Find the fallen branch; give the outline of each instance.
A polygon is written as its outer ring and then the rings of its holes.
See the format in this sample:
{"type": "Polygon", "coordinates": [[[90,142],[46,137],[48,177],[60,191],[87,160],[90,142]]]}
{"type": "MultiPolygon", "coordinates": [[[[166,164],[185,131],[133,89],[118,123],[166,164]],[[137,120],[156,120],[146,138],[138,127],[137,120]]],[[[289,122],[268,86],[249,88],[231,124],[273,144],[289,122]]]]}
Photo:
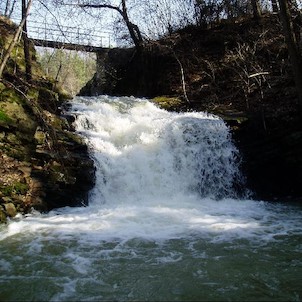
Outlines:
{"type": "Polygon", "coordinates": [[[184,70],[182,65],[179,59],[176,55],[174,51],[172,50],[174,56],[178,63],[180,67],[181,73],[181,77],[182,83],[183,93],[186,100],[189,104],[191,103],[189,99],[188,98],[186,91],[186,85],[185,81],[184,70]]]}
{"type": "Polygon", "coordinates": [[[258,72],[260,73],[256,73],[248,76],[248,78],[251,78],[263,75],[267,75],[270,73],[268,72],[258,72]]]}

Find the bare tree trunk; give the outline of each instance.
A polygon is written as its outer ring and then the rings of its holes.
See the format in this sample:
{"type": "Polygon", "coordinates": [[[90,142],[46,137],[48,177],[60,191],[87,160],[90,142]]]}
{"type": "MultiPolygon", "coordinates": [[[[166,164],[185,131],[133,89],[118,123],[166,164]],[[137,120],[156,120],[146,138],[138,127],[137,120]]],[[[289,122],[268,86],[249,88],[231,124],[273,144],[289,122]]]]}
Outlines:
{"type": "Polygon", "coordinates": [[[293,26],[289,6],[288,0],[278,0],[279,2],[280,14],[280,18],[282,22],[284,35],[285,37],[288,49],[294,76],[294,78],[298,95],[300,109],[302,115],[302,60],[301,55],[296,39],[293,28],[293,26]]]}
{"type": "Polygon", "coordinates": [[[137,25],[136,25],[131,22],[130,21],[128,16],[126,4],[126,0],[122,0],[122,10],[123,14],[122,15],[127,27],[131,37],[138,51],[141,49],[143,40],[139,29],[137,25]]]}
{"type": "Polygon", "coordinates": [[[27,34],[27,23],[26,18],[27,20],[26,13],[26,0],[22,0],[22,19],[26,19],[25,20],[23,27],[23,34],[22,34],[24,46],[24,52],[26,71],[26,78],[29,82],[32,78],[32,72],[31,59],[29,46],[29,42],[27,34]]]}
{"type": "Polygon", "coordinates": [[[23,26],[29,13],[30,8],[33,0],[29,0],[27,5],[26,12],[25,16],[22,19],[16,31],[12,41],[11,42],[7,50],[5,50],[4,56],[2,61],[0,65],[0,78],[1,80],[4,69],[12,51],[18,40],[22,31],[23,26]]]}
{"type": "MultiPolygon", "coordinates": [[[[122,17],[124,21],[125,22],[131,38],[133,41],[138,51],[142,48],[143,39],[140,31],[138,26],[130,21],[129,18],[127,10],[126,1],[127,0],[123,0],[121,2],[122,4],[122,8],[113,5],[107,4],[78,4],[79,7],[86,8],[103,8],[116,10],[122,17]]],[[[75,4],[71,4],[69,5],[73,5],[75,4]]]]}
{"type": "Polygon", "coordinates": [[[6,3],[5,11],[4,12],[4,16],[8,16],[8,13],[10,5],[10,0],[7,0],[6,3]]]}
{"type": "Polygon", "coordinates": [[[15,6],[17,0],[12,0],[14,1],[9,0],[6,0],[6,3],[4,12],[4,16],[8,17],[9,18],[10,18],[15,6]]]}
{"type": "Polygon", "coordinates": [[[277,0],[271,0],[272,7],[273,13],[278,13],[279,11],[277,0]]]}
{"type": "Polygon", "coordinates": [[[260,7],[259,0],[251,0],[251,2],[253,10],[253,15],[255,19],[260,19],[261,15],[261,11],[260,7]]]}

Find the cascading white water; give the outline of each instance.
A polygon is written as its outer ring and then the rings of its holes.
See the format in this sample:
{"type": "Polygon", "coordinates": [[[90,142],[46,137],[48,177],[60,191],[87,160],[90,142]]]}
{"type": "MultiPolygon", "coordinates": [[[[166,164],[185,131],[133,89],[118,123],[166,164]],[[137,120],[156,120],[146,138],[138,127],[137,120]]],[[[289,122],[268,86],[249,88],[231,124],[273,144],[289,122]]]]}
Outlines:
{"type": "Polygon", "coordinates": [[[103,200],[110,202],[127,202],[132,203],[136,200],[145,201],[151,199],[158,199],[162,200],[181,194],[191,194],[198,193],[202,197],[225,197],[234,196],[233,184],[241,181],[238,168],[237,151],[231,141],[228,129],[222,120],[217,117],[203,113],[191,113],[177,114],[161,110],[151,103],[145,100],[130,98],[104,98],[98,101],[92,98],[90,106],[86,103],[74,105],[73,110],[80,113],[77,120],[77,129],[86,136],[93,150],[98,168],[97,190],[96,199],[103,195],[103,200]]]}
{"type": "Polygon", "coordinates": [[[227,127],[220,118],[202,113],[170,113],[143,99],[100,97],[91,98],[76,98],[72,103],[71,112],[76,115],[76,130],[87,139],[97,170],[96,186],[91,193],[88,207],[58,209],[46,214],[33,213],[24,217],[18,217],[0,229],[0,300],[94,301],[107,300],[266,300],[300,300],[301,294],[299,278],[302,272],[301,251],[302,211],[300,206],[275,204],[238,198],[234,187],[242,184],[239,168],[238,152],[233,144],[227,127]]]}

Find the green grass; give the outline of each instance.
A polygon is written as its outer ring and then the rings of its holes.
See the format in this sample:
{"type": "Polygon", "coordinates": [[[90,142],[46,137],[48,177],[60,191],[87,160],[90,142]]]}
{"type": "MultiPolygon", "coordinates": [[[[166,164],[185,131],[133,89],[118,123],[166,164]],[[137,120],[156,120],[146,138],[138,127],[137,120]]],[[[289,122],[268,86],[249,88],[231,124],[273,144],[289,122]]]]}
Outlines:
{"type": "Polygon", "coordinates": [[[18,182],[17,182],[12,185],[7,186],[1,185],[0,187],[0,191],[6,196],[11,196],[13,193],[18,194],[24,195],[29,190],[29,186],[26,184],[18,182]]]}

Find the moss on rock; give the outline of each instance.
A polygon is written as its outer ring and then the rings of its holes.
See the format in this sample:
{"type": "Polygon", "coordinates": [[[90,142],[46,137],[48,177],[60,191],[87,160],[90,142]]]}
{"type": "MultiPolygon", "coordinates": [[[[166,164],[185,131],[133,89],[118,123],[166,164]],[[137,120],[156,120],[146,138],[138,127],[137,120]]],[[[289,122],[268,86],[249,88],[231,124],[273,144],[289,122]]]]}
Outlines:
{"type": "Polygon", "coordinates": [[[0,124],[10,124],[12,123],[12,119],[2,110],[0,108],[0,124]]]}
{"type": "Polygon", "coordinates": [[[28,112],[25,110],[24,106],[19,103],[15,101],[11,102],[10,101],[8,102],[0,102],[0,110],[6,114],[7,118],[9,118],[11,122],[15,127],[19,129],[19,131],[24,133],[29,131],[32,135],[33,134],[36,128],[37,124],[34,117],[28,112]]]}
{"type": "Polygon", "coordinates": [[[178,97],[160,96],[159,96],[154,98],[151,101],[153,102],[163,109],[170,111],[173,111],[178,110],[186,103],[179,98],[178,97]]]}

